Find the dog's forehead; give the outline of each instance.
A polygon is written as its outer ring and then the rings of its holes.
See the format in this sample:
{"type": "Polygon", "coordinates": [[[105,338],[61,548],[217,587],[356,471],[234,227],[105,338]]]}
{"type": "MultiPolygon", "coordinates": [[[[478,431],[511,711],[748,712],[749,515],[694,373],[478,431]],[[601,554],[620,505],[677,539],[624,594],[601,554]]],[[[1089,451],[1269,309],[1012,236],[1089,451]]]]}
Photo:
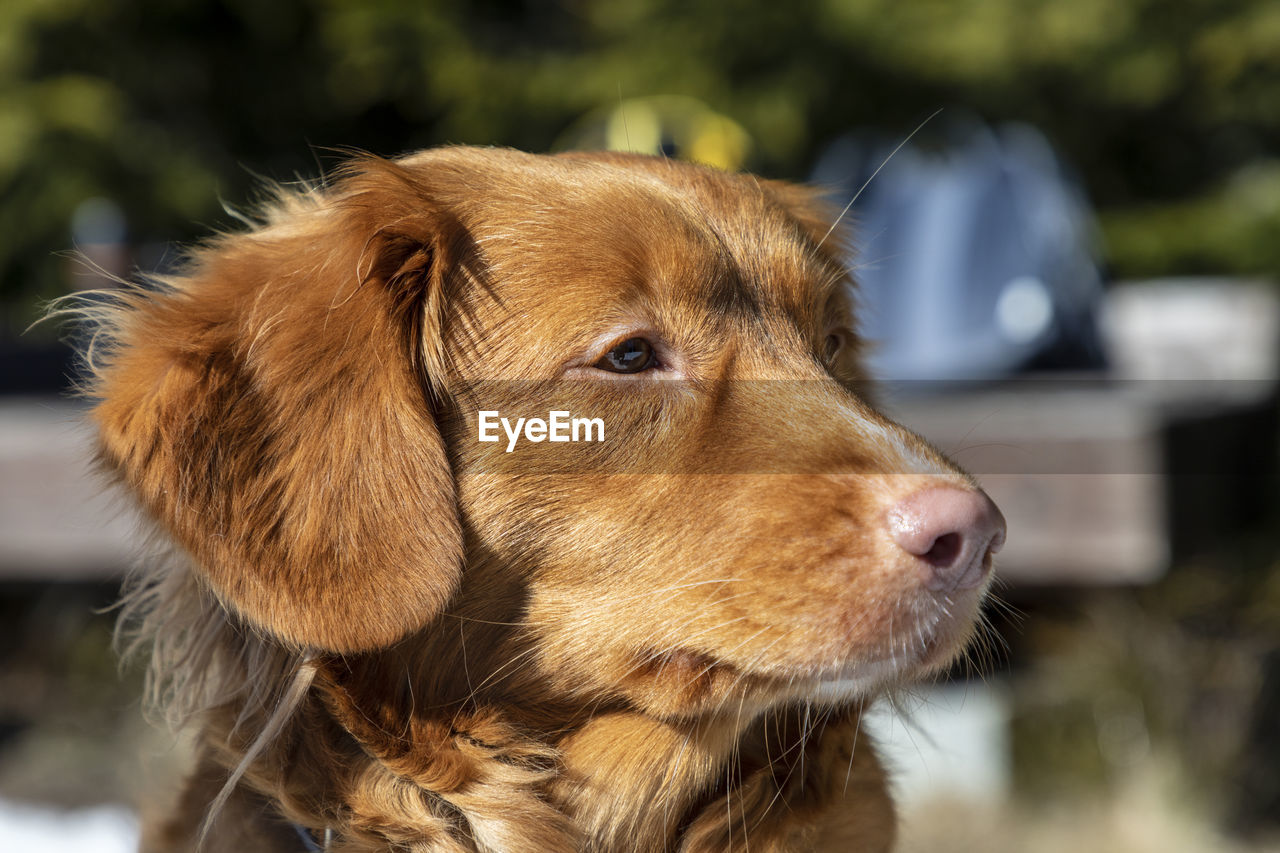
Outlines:
{"type": "Polygon", "coordinates": [[[472,161],[466,196],[457,198],[476,243],[499,276],[579,292],[602,289],[609,296],[629,295],[701,303],[714,312],[807,313],[833,277],[832,268],[816,251],[816,241],[776,196],[751,177],[661,159],[612,155],[549,157],[502,152],[472,161]]]}

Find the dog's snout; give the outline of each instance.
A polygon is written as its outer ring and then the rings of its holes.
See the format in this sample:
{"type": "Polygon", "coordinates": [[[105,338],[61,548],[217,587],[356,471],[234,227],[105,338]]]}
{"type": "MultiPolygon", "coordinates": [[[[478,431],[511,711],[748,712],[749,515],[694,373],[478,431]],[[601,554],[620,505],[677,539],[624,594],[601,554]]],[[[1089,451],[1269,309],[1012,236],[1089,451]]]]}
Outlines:
{"type": "Polygon", "coordinates": [[[1003,545],[1006,533],[1005,521],[1000,511],[984,492],[951,486],[939,486],[918,491],[898,503],[888,514],[889,533],[897,545],[917,559],[925,584],[934,592],[977,587],[982,583],[990,569],[990,557],[1003,545]]]}

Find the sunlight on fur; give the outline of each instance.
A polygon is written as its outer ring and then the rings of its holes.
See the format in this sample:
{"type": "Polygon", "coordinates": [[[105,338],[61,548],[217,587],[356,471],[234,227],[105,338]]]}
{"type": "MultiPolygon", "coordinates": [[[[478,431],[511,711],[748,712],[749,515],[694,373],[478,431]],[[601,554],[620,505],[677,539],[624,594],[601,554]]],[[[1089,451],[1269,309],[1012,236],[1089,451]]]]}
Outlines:
{"type": "Polygon", "coordinates": [[[884,774],[860,721],[864,706],[887,691],[944,670],[973,636],[1005,522],[973,480],[922,439],[874,410],[861,365],[854,290],[833,212],[808,188],[654,158],[613,154],[533,155],[455,146],[390,160],[362,156],[321,185],[283,190],[240,230],[198,246],[178,273],[56,307],[81,327],[101,467],[131,493],[172,552],[139,568],[124,598],[120,632],[126,651],[149,655],[148,703],[173,725],[199,731],[199,760],[169,816],[144,829],[147,851],[296,851],[320,845],[331,851],[880,851],[892,848],[896,825],[884,774]],[[602,442],[478,442],[478,412],[528,417],[563,409],[601,420],[602,442]]]}

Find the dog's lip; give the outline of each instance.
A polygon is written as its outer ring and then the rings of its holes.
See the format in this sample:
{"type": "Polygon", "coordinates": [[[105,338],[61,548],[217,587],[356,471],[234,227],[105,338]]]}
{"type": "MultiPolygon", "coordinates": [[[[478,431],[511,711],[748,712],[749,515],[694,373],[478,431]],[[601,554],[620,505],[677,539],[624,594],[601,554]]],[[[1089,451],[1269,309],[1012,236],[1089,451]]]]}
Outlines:
{"type": "Polygon", "coordinates": [[[921,664],[910,655],[881,657],[839,667],[822,670],[808,678],[792,678],[787,683],[789,691],[804,699],[821,703],[840,704],[869,700],[893,685],[911,677],[921,664]]]}
{"type": "Polygon", "coordinates": [[[817,695],[855,693],[870,694],[888,685],[917,677],[947,659],[954,652],[945,637],[931,632],[924,640],[905,649],[862,657],[839,664],[817,668],[808,672],[769,673],[774,680],[794,685],[807,684],[817,695]]]}
{"type": "Polygon", "coordinates": [[[851,679],[859,680],[899,673],[903,668],[914,664],[916,660],[895,656],[888,656],[863,661],[832,670],[828,670],[817,675],[813,680],[820,684],[840,683],[851,679]]]}
{"type": "Polygon", "coordinates": [[[930,637],[922,648],[862,658],[835,665],[811,666],[780,665],[756,669],[743,668],[714,654],[687,648],[670,649],[662,653],[647,653],[639,656],[661,669],[666,669],[676,662],[683,662],[686,669],[705,674],[723,670],[791,689],[798,688],[816,690],[843,685],[853,682],[880,685],[901,679],[929,663],[936,653],[936,640],[930,637]]]}
{"type": "Polygon", "coordinates": [[[645,659],[660,660],[685,659],[699,662],[690,668],[709,673],[723,670],[791,694],[807,694],[814,697],[844,700],[868,697],[885,688],[924,676],[944,665],[958,653],[963,633],[949,619],[911,631],[911,642],[905,645],[875,646],[835,655],[825,661],[806,662],[798,660],[761,665],[757,662],[745,664],[717,652],[686,647],[671,649],[663,654],[647,654],[645,659]]]}
{"type": "Polygon", "coordinates": [[[858,685],[864,686],[869,690],[900,680],[918,668],[921,663],[919,655],[908,652],[860,659],[842,664],[810,668],[802,667],[782,667],[757,674],[773,682],[791,689],[814,692],[829,692],[834,689],[858,685]]]}

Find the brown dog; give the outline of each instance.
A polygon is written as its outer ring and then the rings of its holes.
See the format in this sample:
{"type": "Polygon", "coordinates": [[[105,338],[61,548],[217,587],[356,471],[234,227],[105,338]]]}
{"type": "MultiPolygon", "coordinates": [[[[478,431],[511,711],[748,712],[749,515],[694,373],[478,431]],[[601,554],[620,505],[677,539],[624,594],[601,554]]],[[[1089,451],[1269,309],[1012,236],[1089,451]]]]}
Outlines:
{"type": "Polygon", "coordinates": [[[396,160],[358,159],[326,188],[283,193],[252,229],[197,249],[185,272],[96,308],[91,385],[103,459],[184,555],[133,588],[125,615],[152,649],[152,692],[175,715],[199,725],[201,758],[174,817],[149,828],[147,850],[194,850],[202,834],[204,851],[698,851],[887,850],[895,824],[883,774],[859,721],[864,704],[888,687],[944,667],[968,641],[1005,523],[975,483],[915,435],[875,413],[863,397],[850,291],[830,213],[803,188],[657,159],[618,155],[533,156],[511,151],[446,147],[396,160]]]}

